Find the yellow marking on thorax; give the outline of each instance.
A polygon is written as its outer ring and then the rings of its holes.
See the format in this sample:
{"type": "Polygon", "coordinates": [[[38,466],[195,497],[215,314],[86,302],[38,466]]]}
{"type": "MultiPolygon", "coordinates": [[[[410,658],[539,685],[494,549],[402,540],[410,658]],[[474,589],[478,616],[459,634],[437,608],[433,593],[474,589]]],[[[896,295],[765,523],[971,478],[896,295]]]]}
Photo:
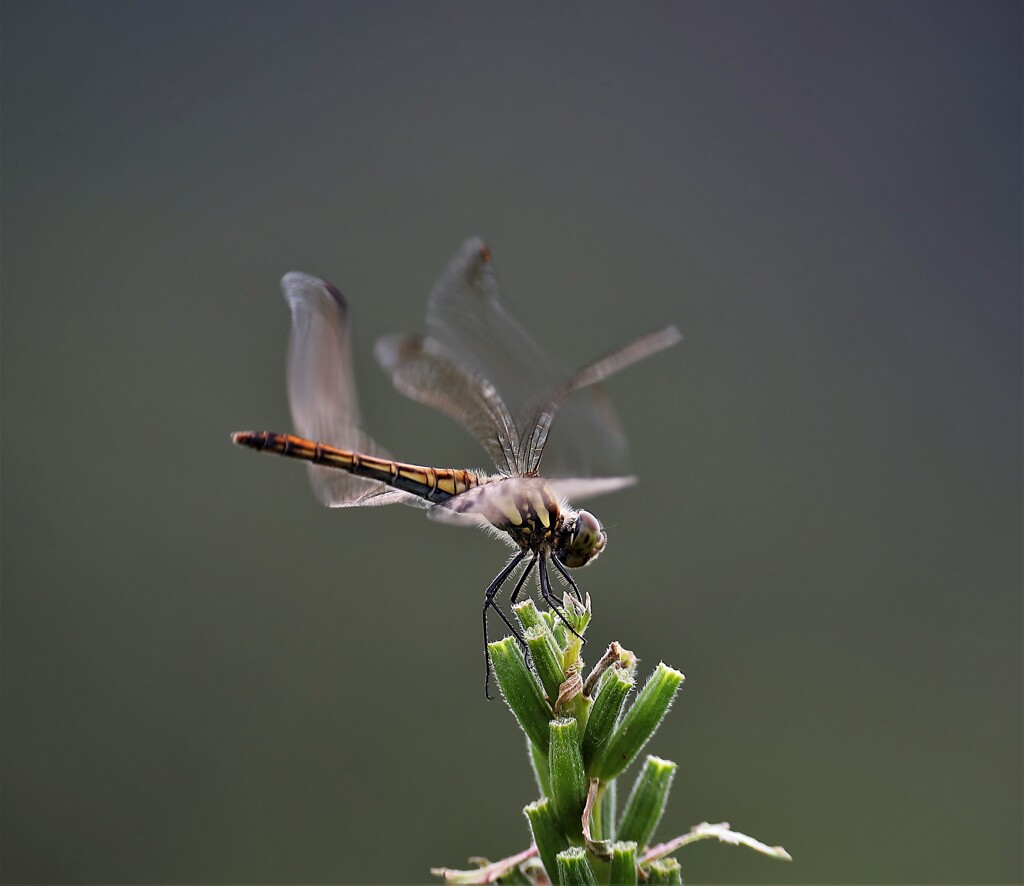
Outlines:
{"type": "Polygon", "coordinates": [[[519,508],[516,505],[514,498],[506,493],[494,496],[494,503],[502,514],[506,517],[511,524],[515,526],[520,526],[523,522],[523,518],[519,508]]]}
{"type": "Polygon", "coordinates": [[[530,503],[537,517],[545,529],[549,529],[551,524],[551,516],[544,499],[539,490],[533,489],[529,490],[530,503]]]}

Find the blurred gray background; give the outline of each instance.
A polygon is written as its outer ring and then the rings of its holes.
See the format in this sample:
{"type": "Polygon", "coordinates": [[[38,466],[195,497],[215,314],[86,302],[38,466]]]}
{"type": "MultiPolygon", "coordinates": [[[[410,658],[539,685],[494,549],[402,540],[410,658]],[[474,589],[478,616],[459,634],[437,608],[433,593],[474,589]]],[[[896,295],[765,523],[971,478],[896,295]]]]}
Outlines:
{"type": "Polygon", "coordinates": [[[384,3],[33,3],[3,2],[2,876],[6,882],[418,882],[432,865],[464,866],[469,855],[503,856],[529,843],[521,807],[535,796],[521,737],[502,702],[485,703],[479,620],[481,594],[507,552],[482,534],[432,524],[410,508],[333,512],[316,505],[300,465],[232,448],[231,430],[291,427],[283,385],[288,316],[277,281],[292,268],[328,277],[348,295],[355,312],[358,374],[369,430],[402,459],[481,467],[485,454],[449,421],[401,398],[371,360],[377,335],[421,328],[426,293],[466,235],[487,238],[509,303],[538,339],[572,366],[668,321],[684,331],[683,345],[610,381],[641,484],[593,504],[611,532],[607,554],[581,577],[596,602],[589,657],[613,638],[638,652],[644,675],[662,658],[687,673],[683,693],[649,750],[681,764],[662,838],[719,819],[793,853],[791,866],[726,846],[702,844],[680,855],[687,882],[1020,882],[1022,876],[1021,309],[1021,6],[1014,2],[562,4],[384,3]]]}

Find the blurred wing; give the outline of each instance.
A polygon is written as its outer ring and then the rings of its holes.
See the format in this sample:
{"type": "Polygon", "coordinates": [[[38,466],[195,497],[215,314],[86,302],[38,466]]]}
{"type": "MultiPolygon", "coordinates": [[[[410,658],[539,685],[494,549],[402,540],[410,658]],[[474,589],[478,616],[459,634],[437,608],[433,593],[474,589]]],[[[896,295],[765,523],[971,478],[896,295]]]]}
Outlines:
{"type": "Polygon", "coordinates": [[[548,485],[555,494],[570,503],[610,493],[635,484],[638,480],[633,475],[622,477],[566,478],[554,480],[548,480],[548,485]]]}
{"type": "Polygon", "coordinates": [[[553,481],[539,478],[515,476],[498,478],[469,490],[445,502],[433,504],[427,514],[433,520],[458,525],[476,526],[485,528],[492,527],[517,509],[517,503],[532,491],[546,486],[560,498],[568,502],[589,498],[609,493],[636,483],[636,477],[568,478],[553,481]]]}
{"type": "Polygon", "coordinates": [[[454,511],[444,503],[437,503],[430,506],[427,512],[428,518],[435,522],[462,527],[477,528],[486,530],[493,528],[483,515],[470,512],[466,513],[454,511]]]}
{"type": "MultiPolygon", "coordinates": [[[[289,401],[296,430],[302,437],[367,454],[389,457],[360,427],[360,416],[352,368],[347,303],[339,291],[322,279],[292,271],[282,278],[282,289],[292,315],[287,372],[289,401]]],[[[334,507],[381,505],[399,502],[426,507],[421,499],[374,481],[359,478],[341,470],[309,465],[309,474],[315,494],[326,505],[334,507]]]]}
{"type": "Polygon", "coordinates": [[[519,418],[517,411],[529,397],[551,386],[560,376],[542,350],[508,312],[501,300],[489,252],[481,239],[473,237],[467,240],[441,276],[429,295],[426,317],[427,335],[440,345],[444,353],[471,375],[485,378],[494,385],[515,418],[519,418]]]}
{"type": "Polygon", "coordinates": [[[552,423],[571,394],[596,385],[609,376],[637,362],[678,343],[682,338],[675,326],[669,326],[636,340],[614,352],[601,358],[580,370],[571,378],[548,395],[545,402],[539,407],[532,422],[530,435],[523,441],[520,462],[526,466],[527,472],[532,473],[537,471],[544,453],[552,423]]]}
{"type": "Polygon", "coordinates": [[[409,398],[436,409],[454,419],[471,433],[484,447],[499,470],[507,474],[515,473],[520,445],[518,432],[509,410],[493,385],[483,377],[472,373],[449,356],[438,342],[420,336],[398,334],[382,338],[376,343],[375,354],[381,366],[391,377],[396,389],[409,398]]]}
{"type": "MultiPolygon", "coordinates": [[[[627,443],[608,398],[596,383],[600,365],[594,363],[595,377],[576,383],[540,347],[508,311],[502,302],[489,251],[480,238],[468,238],[429,294],[427,312],[428,342],[436,343],[447,360],[463,369],[463,374],[489,381],[513,418],[521,441],[533,438],[540,405],[548,405],[553,391],[563,390],[558,426],[550,447],[546,447],[547,428],[539,451],[545,451],[545,476],[618,476],[626,473],[627,443]]],[[[528,473],[534,447],[519,444],[513,473],[528,473]]],[[[499,468],[505,472],[505,452],[499,462],[492,447],[485,443],[499,468]]],[[[461,419],[468,428],[480,438],[478,431],[461,419]]],[[[611,366],[605,375],[620,367],[611,366]]]]}
{"type": "Polygon", "coordinates": [[[518,512],[518,504],[531,490],[540,489],[545,485],[545,481],[539,478],[514,476],[493,478],[488,482],[468,490],[446,501],[433,506],[429,514],[432,518],[457,523],[471,522],[481,525],[498,525],[509,520],[512,515],[518,512]]]}
{"type": "Polygon", "coordinates": [[[580,370],[570,380],[569,385],[572,390],[579,390],[597,383],[629,366],[678,343],[682,340],[682,336],[674,325],[670,325],[633,341],[614,352],[599,359],[580,370]]]}

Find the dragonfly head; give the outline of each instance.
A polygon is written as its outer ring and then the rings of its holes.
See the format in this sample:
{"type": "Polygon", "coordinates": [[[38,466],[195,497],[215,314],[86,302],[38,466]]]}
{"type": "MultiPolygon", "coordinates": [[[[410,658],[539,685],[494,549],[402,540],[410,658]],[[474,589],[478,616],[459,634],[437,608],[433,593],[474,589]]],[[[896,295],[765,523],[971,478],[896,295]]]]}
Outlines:
{"type": "Polygon", "coordinates": [[[563,535],[562,543],[556,553],[560,561],[568,568],[579,568],[593,560],[603,549],[607,540],[606,534],[597,518],[588,511],[580,510],[569,524],[563,535]]]}

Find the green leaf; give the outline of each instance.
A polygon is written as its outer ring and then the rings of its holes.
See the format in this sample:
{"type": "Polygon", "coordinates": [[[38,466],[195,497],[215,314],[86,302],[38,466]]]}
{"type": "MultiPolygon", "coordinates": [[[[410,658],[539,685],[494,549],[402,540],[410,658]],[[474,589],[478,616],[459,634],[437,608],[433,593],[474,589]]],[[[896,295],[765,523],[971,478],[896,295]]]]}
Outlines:
{"type": "Polygon", "coordinates": [[[564,601],[563,611],[567,619],[578,634],[583,635],[589,625],[591,618],[591,611],[589,608],[589,594],[587,598],[588,602],[586,607],[581,605],[572,595],[567,593],[564,597],[564,601]]]}
{"type": "Polygon", "coordinates": [[[628,693],[635,682],[625,669],[614,667],[606,671],[602,678],[587,721],[581,748],[584,763],[590,774],[594,774],[592,765],[600,750],[607,742],[619,717],[628,693]]]}
{"type": "Polygon", "coordinates": [[[534,627],[548,627],[547,623],[540,612],[536,607],[532,599],[528,598],[512,606],[513,611],[523,628],[524,632],[529,630],[534,627]]]}
{"type": "Polygon", "coordinates": [[[545,691],[549,703],[553,706],[558,698],[560,688],[566,677],[561,661],[561,656],[555,645],[554,637],[546,626],[538,625],[527,629],[525,635],[535,670],[545,691]]]}
{"type": "Polygon", "coordinates": [[[560,619],[555,616],[553,612],[545,612],[543,614],[554,636],[559,647],[565,650],[567,638],[571,636],[560,619]]]}
{"type": "Polygon", "coordinates": [[[551,717],[551,711],[540,686],[528,665],[514,638],[507,637],[502,640],[490,643],[488,648],[497,682],[506,702],[529,739],[546,753],[548,748],[549,738],[548,724],[551,717]]]}
{"type": "Polygon", "coordinates": [[[609,886],[637,886],[637,846],[635,842],[618,841],[612,844],[612,856],[609,875],[609,886]]]}
{"type": "Polygon", "coordinates": [[[597,880],[588,862],[586,851],[580,847],[571,847],[557,854],[557,867],[558,881],[564,886],[597,886],[597,880]]]}
{"type": "Polygon", "coordinates": [[[648,756],[643,767],[634,784],[621,819],[618,832],[621,839],[636,842],[639,847],[647,846],[663,814],[674,775],[677,767],[675,763],[653,756],[648,756]]]}
{"type": "Polygon", "coordinates": [[[563,827],[570,838],[582,839],[582,816],[587,794],[588,785],[579,748],[579,730],[577,722],[573,719],[552,720],[549,725],[549,740],[548,763],[552,800],[563,827]]]}
{"type": "Polygon", "coordinates": [[[565,835],[551,800],[547,798],[543,798],[528,804],[523,810],[529,822],[533,840],[537,847],[541,861],[552,883],[558,883],[558,867],[557,858],[558,854],[569,847],[569,843],[565,835]]]}
{"type": "Polygon", "coordinates": [[[530,756],[530,760],[534,773],[538,788],[542,797],[551,797],[550,779],[547,756],[545,752],[541,751],[533,742],[528,739],[527,745],[530,756]]]}
{"type": "Polygon", "coordinates": [[[648,883],[657,886],[661,884],[668,886],[682,886],[680,862],[673,858],[665,858],[651,863],[648,869],[648,883]]]}
{"type": "Polygon", "coordinates": [[[616,726],[610,738],[599,751],[590,768],[591,774],[603,780],[610,780],[622,772],[634,759],[655,731],[667,712],[684,678],[684,674],[660,662],[633,704],[616,726]]]}

